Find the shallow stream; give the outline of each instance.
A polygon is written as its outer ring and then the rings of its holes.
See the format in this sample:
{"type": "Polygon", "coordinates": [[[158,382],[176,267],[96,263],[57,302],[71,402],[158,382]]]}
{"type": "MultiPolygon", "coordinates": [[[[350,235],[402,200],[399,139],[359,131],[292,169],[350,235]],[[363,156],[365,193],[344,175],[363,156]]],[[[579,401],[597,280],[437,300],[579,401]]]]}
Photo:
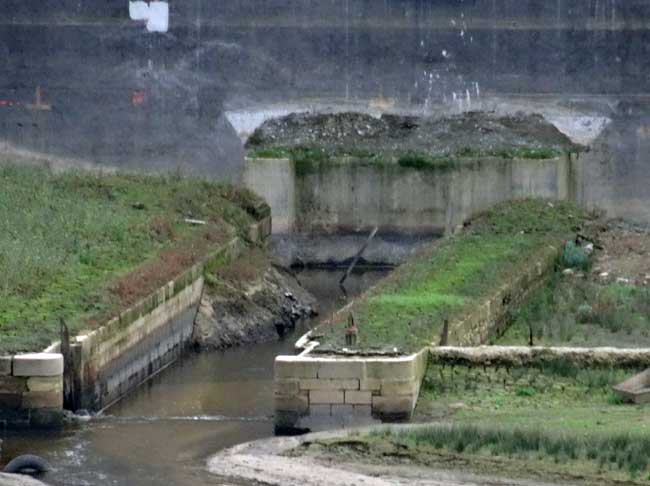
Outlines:
{"type": "MultiPolygon", "coordinates": [[[[219,450],[240,443],[273,435],[273,361],[277,354],[293,354],[293,344],[297,337],[316,323],[311,320],[280,341],[210,353],[189,353],[99,416],[77,425],[69,425],[60,433],[3,433],[3,463],[18,454],[33,453],[45,457],[54,468],[40,479],[50,484],[65,486],[88,485],[151,486],[169,485],[182,486],[224,483],[208,474],[205,469],[206,458],[219,450]]],[[[321,319],[346,303],[337,284],[342,271],[306,270],[299,273],[299,279],[318,299],[321,319]]],[[[353,273],[346,283],[349,298],[358,295],[387,274],[387,270],[367,270],[353,273]]]]}

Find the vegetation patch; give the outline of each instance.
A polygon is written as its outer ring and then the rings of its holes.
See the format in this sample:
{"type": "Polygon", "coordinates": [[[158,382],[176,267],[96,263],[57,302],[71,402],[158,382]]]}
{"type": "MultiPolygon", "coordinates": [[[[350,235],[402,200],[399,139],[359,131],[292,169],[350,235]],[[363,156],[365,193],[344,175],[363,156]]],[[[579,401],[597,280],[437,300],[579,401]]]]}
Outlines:
{"type": "Polygon", "coordinates": [[[564,359],[533,367],[455,366],[431,365],[426,374],[416,411],[417,419],[443,419],[452,423],[451,427],[434,427],[415,433],[409,440],[464,454],[493,455],[571,466],[577,464],[584,473],[619,479],[649,479],[650,463],[638,453],[650,442],[650,421],[646,408],[626,404],[611,390],[611,386],[635,374],[638,370],[607,367],[582,368],[564,359]]]}
{"type": "Polygon", "coordinates": [[[0,354],[41,350],[58,337],[59,319],[64,319],[73,333],[96,326],[162,285],[239,232],[244,234],[249,224],[265,210],[265,205],[251,193],[225,185],[177,176],[99,175],[82,172],[54,174],[43,168],[7,164],[0,167],[0,266],[3,270],[0,276],[0,354]],[[189,225],[185,218],[204,220],[206,225],[189,225]]]}
{"type": "Polygon", "coordinates": [[[298,171],[307,172],[312,171],[324,164],[328,166],[353,163],[358,165],[385,166],[393,166],[407,169],[424,170],[446,170],[455,168],[465,162],[481,159],[497,158],[506,160],[521,159],[530,159],[534,160],[551,159],[558,157],[563,153],[559,150],[550,148],[525,147],[479,150],[466,147],[454,153],[444,152],[431,152],[423,150],[407,149],[394,149],[374,150],[370,148],[355,147],[314,145],[273,145],[260,148],[251,148],[248,152],[248,156],[253,158],[274,159],[289,159],[295,163],[298,171]]]}
{"type": "Polygon", "coordinates": [[[557,245],[559,241],[578,229],[588,217],[584,212],[567,203],[550,203],[539,200],[521,200],[500,205],[478,217],[458,236],[435,243],[397,270],[349,308],[315,330],[314,337],[321,342],[321,350],[339,349],[345,346],[345,327],[349,312],[354,314],[358,331],[358,347],[365,350],[393,350],[396,346],[400,352],[413,352],[439,339],[444,322],[477,305],[492,291],[519,273],[532,254],[550,244],[557,245]]]}
{"type": "Polygon", "coordinates": [[[532,343],[538,345],[597,347],[597,346],[638,347],[650,347],[650,289],[646,287],[615,283],[601,283],[585,277],[556,273],[539,289],[535,291],[525,305],[513,311],[513,323],[505,333],[497,342],[504,345],[524,345],[532,343]]]}

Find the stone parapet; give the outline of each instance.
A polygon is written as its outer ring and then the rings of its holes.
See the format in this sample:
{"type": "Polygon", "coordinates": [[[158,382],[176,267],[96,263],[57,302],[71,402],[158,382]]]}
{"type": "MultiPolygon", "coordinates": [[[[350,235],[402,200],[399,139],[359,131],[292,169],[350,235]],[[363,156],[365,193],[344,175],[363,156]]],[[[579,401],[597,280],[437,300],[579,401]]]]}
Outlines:
{"type": "Polygon", "coordinates": [[[280,432],[307,426],[324,417],[349,417],[352,423],[359,417],[372,418],[383,420],[408,420],[411,416],[416,403],[420,385],[426,369],[428,351],[424,351],[412,355],[397,357],[360,357],[312,356],[307,352],[297,356],[277,356],[275,364],[276,429],[280,432]]]}
{"type": "Polygon", "coordinates": [[[0,428],[47,427],[58,427],[62,425],[63,411],[63,356],[58,353],[31,353],[0,357],[0,428]]]}
{"type": "Polygon", "coordinates": [[[463,347],[447,346],[445,347],[430,347],[429,352],[429,363],[438,365],[483,367],[488,366],[500,367],[541,366],[561,361],[571,363],[580,368],[595,368],[599,367],[612,368],[637,368],[650,367],[650,348],[624,348],[602,347],[592,348],[527,346],[489,346],[463,347]]]}

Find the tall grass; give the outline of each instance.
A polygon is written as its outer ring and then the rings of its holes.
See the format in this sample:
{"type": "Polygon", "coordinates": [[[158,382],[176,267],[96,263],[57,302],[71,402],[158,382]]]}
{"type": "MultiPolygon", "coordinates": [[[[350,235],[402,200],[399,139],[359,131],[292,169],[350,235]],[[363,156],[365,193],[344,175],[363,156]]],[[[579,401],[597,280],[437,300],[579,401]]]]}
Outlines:
{"type": "MultiPolygon", "coordinates": [[[[415,351],[439,338],[443,322],[472,305],[476,305],[492,291],[505,283],[526,265],[532,254],[566,236],[587,216],[571,204],[559,203],[552,206],[541,200],[523,200],[502,204],[482,215],[462,234],[431,247],[400,268],[368,294],[366,298],[355,303],[354,310],[359,326],[359,345],[366,348],[397,348],[403,351],[415,351]]],[[[344,346],[344,334],[341,329],[346,316],[338,316],[335,325],[321,328],[323,347],[344,346]]]]}
{"type": "Polygon", "coordinates": [[[513,312],[513,324],[499,342],[506,344],[529,344],[529,335],[533,335],[533,344],[546,344],[550,345],[567,344],[586,346],[616,345],[626,347],[642,347],[650,345],[650,289],[646,288],[612,283],[604,285],[587,279],[572,277],[565,277],[555,273],[543,287],[533,293],[526,304],[513,312]]]}
{"type": "Polygon", "coordinates": [[[436,425],[396,432],[381,430],[370,434],[412,444],[418,447],[426,447],[458,453],[500,456],[522,459],[539,459],[564,464],[579,461],[589,463],[593,466],[594,470],[603,469],[627,471],[631,478],[650,472],[650,436],[622,434],[602,435],[593,434],[580,436],[558,433],[551,433],[538,429],[482,427],[471,425],[458,424],[454,425],[436,425]]]}

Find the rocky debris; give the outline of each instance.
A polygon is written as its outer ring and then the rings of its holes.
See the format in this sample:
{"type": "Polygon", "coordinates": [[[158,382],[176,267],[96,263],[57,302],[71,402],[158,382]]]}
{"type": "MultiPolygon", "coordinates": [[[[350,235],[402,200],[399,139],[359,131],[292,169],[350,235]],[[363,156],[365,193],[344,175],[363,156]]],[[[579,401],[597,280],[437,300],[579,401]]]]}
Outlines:
{"type": "Polygon", "coordinates": [[[604,284],[615,282],[624,285],[642,285],[646,286],[650,284],[650,228],[620,220],[613,220],[597,226],[592,237],[595,241],[594,259],[591,273],[593,278],[597,281],[604,284]]]}
{"type": "Polygon", "coordinates": [[[307,146],[316,145],[327,148],[341,148],[352,147],[357,152],[365,150],[373,152],[417,150],[434,154],[456,154],[465,150],[478,151],[500,150],[525,147],[538,147],[563,151],[578,151],[584,148],[575,144],[555,127],[538,114],[497,115],[491,112],[467,112],[462,114],[428,118],[385,114],[378,118],[366,114],[349,112],[328,114],[293,113],[286,116],[267,120],[253,133],[246,144],[249,149],[277,146],[307,146]]]}
{"type": "Polygon", "coordinates": [[[315,300],[289,272],[273,265],[262,256],[262,252],[244,257],[245,262],[237,262],[228,268],[222,269],[213,282],[209,283],[202,299],[195,321],[193,341],[198,348],[211,349],[221,349],[244,344],[249,344],[277,339],[293,328],[302,320],[315,315],[315,300]]]}

